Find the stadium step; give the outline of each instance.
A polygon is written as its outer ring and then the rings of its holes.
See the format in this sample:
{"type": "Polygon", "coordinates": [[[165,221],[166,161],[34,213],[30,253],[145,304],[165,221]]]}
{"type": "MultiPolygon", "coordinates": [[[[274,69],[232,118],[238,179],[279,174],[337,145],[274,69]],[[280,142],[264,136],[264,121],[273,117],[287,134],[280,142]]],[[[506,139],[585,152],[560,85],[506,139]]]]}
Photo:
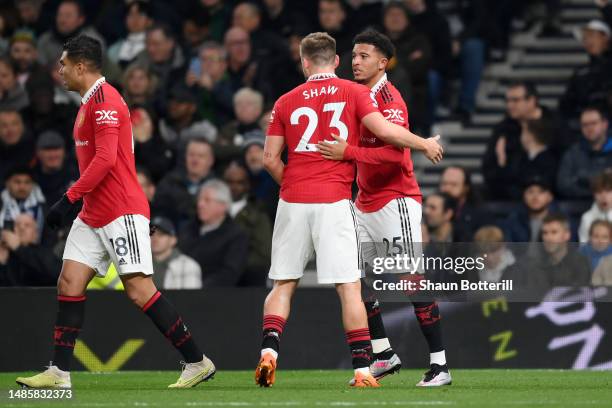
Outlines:
{"type": "MultiPolygon", "coordinates": [[[[419,182],[425,194],[436,190],[442,170],[449,165],[463,165],[472,172],[473,182],[477,185],[483,182],[480,166],[485,147],[493,128],[505,116],[505,93],[509,84],[518,80],[531,80],[536,84],[541,104],[555,110],[559,99],[565,92],[566,82],[576,68],[588,63],[588,58],[576,34],[587,21],[602,17],[593,0],[563,0],[561,18],[563,34],[559,37],[545,38],[538,37],[542,23],[535,24],[529,31],[513,33],[505,62],[489,64],[485,69],[477,97],[477,109],[468,128],[457,121],[443,120],[435,123],[432,134],[441,134],[446,154],[442,166],[433,165],[420,155],[414,155],[419,182]]],[[[437,4],[442,13],[452,10],[454,1],[448,0],[440,0],[437,4]]]]}

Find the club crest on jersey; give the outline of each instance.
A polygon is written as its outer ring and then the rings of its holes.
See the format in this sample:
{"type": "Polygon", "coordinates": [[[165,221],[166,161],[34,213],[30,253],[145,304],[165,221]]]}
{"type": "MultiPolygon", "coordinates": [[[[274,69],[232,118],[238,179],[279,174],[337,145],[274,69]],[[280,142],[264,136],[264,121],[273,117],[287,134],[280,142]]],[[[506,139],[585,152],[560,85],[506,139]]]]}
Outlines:
{"type": "Polygon", "coordinates": [[[116,124],[118,121],[117,115],[117,111],[113,110],[98,110],[94,112],[96,116],[95,120],[97,124],[116,124]]]}
{"type": "Polygon", "coordinates": [[[383,112],[386,120],[390,121],[391,122],[402,122],[404,121],[402,109],[385,109],[383,112]]]}
{"type": "Polygon", "coordinates": [[[79,128],[83,125],[85,120],[85,116],[83,112],[80,112],[78,116],[77,125],[79,128]]]}

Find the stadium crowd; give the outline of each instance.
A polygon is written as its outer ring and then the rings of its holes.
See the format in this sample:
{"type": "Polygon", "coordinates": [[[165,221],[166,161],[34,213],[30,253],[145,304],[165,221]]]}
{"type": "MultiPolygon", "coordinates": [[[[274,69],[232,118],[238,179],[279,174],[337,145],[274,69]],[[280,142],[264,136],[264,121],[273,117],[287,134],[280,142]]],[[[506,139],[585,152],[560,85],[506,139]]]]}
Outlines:
{"type": "MultiPolygon", "coordinates": [[[[398,52],[389,65],[388,76],[408,102],[412,130],[427,136],[441,111],[450,110],[450,117],[468,125],[476,108],[476,95],[483,70],[488,62],[503,60],[512,33],[533,23],[532,2],[523,1],[448,0],[454,6],[441,13],[433,0],[406,0],[402,2],[319,0],[292,2],[280,0],[245,1],[215,0],[134,1],[16,0],[0,1],[0,180],[4,180],[0,217],[0,286],[55,286],[68,226],[56,232],[44,227],[45,212],[78,177],[72,133],[81,96],[64,90],[57,69],[63,43],[74,35],[85,34],[101,40],[105,48],[104,76],[121,90],[131,113],[138,177],[152,208],[152,224],[158,228],[152,239],[156,283],[165,288],[207,288],[217,286],[265,286],[279,188],[263,168],[263,147],[270,108],[279,96],[303,82],[298,43],[310,31],[326,31],[336,39],[340,58],[339,77],[351,78],[352,36],[370,25],[390,36],[398,52]]],[[[598,270],[598,264],[612,265],[612,146],[608,119],[612,110],[612,53],[611,48],[612,2],[597,0],[602,16],[583,27],[581,38],[589,63],[575,70],[555,112],[539,104],[536,82],[518,81],[506,90],[506,116],[494,126],[482,160],[483,186],[474,185],[468,169],[452,166],[443,169],[438,192],[424,198],[424,236],[433,242],[536,242],[551,236],[550,223],[562,227],[562,240],[583,242],[582,253],[591,261],[592,283],[612,285],[611,267],[598,270]]],[[[538,2],[547,8],[540,36],[560,35],[560,0],[538,2]]],[[[501,247],[497,265],[489,265],[495,280],[514,261],[501,247]]]]}

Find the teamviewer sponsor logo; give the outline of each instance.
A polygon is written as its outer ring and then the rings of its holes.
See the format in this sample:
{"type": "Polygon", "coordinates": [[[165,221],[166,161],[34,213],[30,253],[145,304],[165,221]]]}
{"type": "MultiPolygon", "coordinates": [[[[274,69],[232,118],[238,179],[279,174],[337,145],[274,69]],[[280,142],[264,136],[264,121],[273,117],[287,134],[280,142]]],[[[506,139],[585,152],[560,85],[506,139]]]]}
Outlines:
{"type": "Polygon", "coordinates": [[[94,112],[96,116],[95,120],[98,125],[104,124],[118,124],[117,111],[113,110],[98,110],[94,112]]]}

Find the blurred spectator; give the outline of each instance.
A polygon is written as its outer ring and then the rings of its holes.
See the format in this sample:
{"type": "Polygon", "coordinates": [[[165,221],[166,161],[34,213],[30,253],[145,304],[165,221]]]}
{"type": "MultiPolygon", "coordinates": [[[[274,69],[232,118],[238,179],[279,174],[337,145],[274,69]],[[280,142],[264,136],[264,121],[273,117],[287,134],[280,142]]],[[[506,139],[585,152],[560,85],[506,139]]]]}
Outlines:
{"type": "Polygon", "coordinates": [[[309,22],[301,15],[296,11],[291,9],[288,1],[282,0],[265,0],[263,1],[265,8],[265,19],[264,26],[273,32],[285,38],[289,38],[293,34],[299,32],[310,32],[309,22]]]}
{"type": "Polygon", "coordinates": [[[474,240],[477,250],[477,256],[483,256],[485,269],[478,269],[478,281],[497,282],[511,278],[515,271],[513,267],[516,261],[515,257],[512,252],[508,249],[504,243],[504,235],[502,230],[498,226],[489,225],[481,227],[477,230],[474,236],[474,240]]]}
{"type": "Polygon", "coordinates": [[[597,107],[587,107],[581,114],[580,121],[583,137],[580,141],[574,144],[564,155],[560,164],[557,180],[558,192],[564,197],[576,199],[585,199],[590,198],[590,181],[593,176],[612,166],[612,142],[608,134],[609,124],[605,112],[597,107]]]}
{"type": "Polygon", "coordinates": [[[194,258],[199,264],[203,273],[202,287],[206,288],[225,286],[236,286],[241,279],[245,270],[249,244],[247,234],[227,215],[232,202],[229,187],[223,182],[219,180],[211,180],[203,185],[198,195],[197,206],[197,217],[184,227],[179,238],[179,247],[188,255],[194,258]]]}
{"type": "Polygon", "coordinates": [[[548,129],[554,136],[550,144],[553,149],[557,146],[566,145],[558,128],[556,119],[551,111],[538,103],[538,95],[535,86],[529,82],[517,82],[510,85],[506,92],[506,117],[494,127],[482,160],[482,170],[486,185],[488,196],[494,199],[517,199],[521,196],[516,191],[515,186],[517,174],[518,160],[524,150],[521,144],[521,132],[527,121],[534,120],[542,121],[541,128],[548,129]]]}
{"type": "Polygon", "coordinates": [[[54,203],[58,201],[72,183],[76,181],[79,177],[78,169],[72,164],[66,162],[66,152],[64,139],[55,131],[49,130],[40,134],[36,143],[36,150],[37,164],[33,171],[34,178],[40,187],[47,203],[54,203]]]}
{"type": "MultiPolygon", "coordinates": [[[[287,72],[285,73],[288,83],[294,88],[305,82],[304,73],[302,67],[300,52],[300,44],[304,34],[294,33],[289,38],[289,51],[292,62],[292,67],[289,67],[287,72]]],[[[352,73],[351,62],[349,58],[340,58],[340,64],[336,72],[340,76],[344,78],[352,78],[352,73]],[[345,68],[345,71],[344,75],[339,71],[345,68]]]]}
{"type": "Polygon", "coordinates": [[[610,42],[611,34],[610,27],[604,22],[597,20],[592,20],[582,29],[581,38],[584,47],[589,57],[589,63],[575,70],[567,85],[565,92],[559,102],[559,109],[565,120],[576,119],[587,106],[594,104],[601,104],[606,102],[607,93],[612,90],[612,54],[610,50],[610,42]]]}
{"type": "Polygon", "coordinates": [[[29,105],[29,100],[28,95],[24,88],[18,81],[16,68],[13,62],[9,59],[3,56],[0,60],[0,110],[21,110],[29,105]]]}
{"type": "Polygon", "coordinates": [[[152,106],[151,100],[156,93],[158,84],[157,79],[146,67],[132,64],[133,65],[128,66],[124,72],[122,80],[123,94],[124,99],[130,108],[136,105],[147,106],[152,106]]]}
{"type": "Polygon", "coordinates": [[[170,90],[167,113],[167,117],[159,120],[159,133],[164,141],[175,149],[179,149],[180,146],[190,139],[196,137],[204,138],[211,143],[215,142],[217,135],[217,130],[211,122],[205,119],[198,120],[197,113],[196,96],[192,90],[182,83],[178,83],[170,90]]]}
{"type": "Polygon", "coordinates": [[[441,192],[428,195],[425,200],[423,213],[425,222],[429,233],[429,239],[431,243],[442,243],[455,242],[454,233],[453,220],[457,204],[455,199],[446,193],[441,192]]]}
{"type": "Polygon", "coordinates": [[[225,34],[224,46],[228,53],[228,68],[227,70],[232,86],[233,93],[244,87],[249,87],[261,89],[262,77],[264,76],[261,62],[256,60],[252,52],[252,46],[248,32],[242,28],[238,27],[233,27],[225,34]]]}
{"type": "Polygon", "coordinates": [[[29,214],[21,214],[14,220],[14,229],[3,228],[0,234],[0,286],[55,286],[61,269],[61,260],[53,254],[51,250],[38,244],[39,238],[39,230],[35,219],[29,214]]]}
{"type": "Polygon", "coordinates": [[[151,215],[153,217],[160,215],[172,214],[174,210],[174,203],[168,203],[166,199],[165,204],[173,205],[168,208],[164,208],[158,200],[156,200],[156,192],[157,188],[155,182],[152,177],[150,172],[145,168],[137,165],[136,170],[138,181],[149,203],[151,215]]]}
{"type": "Polygon", "coordinates": [[[132,64],[145,67],[150,71],[157,80],[158,87],[157,98],[157,102],[161,104],[159,109],[163,112],[165,109],[164,101],[168,91],[175,82],[177,78],[184,78],[186,60],[182,50],[177,44],[176,38],[169,26],[160,23],[154,25],[147,30],[145,43],[146,47],[136,58],[132,64]]]}
{"type": "Polygon", "coordinates": [[[574,245],[569,244],[571,234],[569,220],[565,215],[558,213],[549,213],[542,221],[542,233],[543,251],[535,255],[529,256],[526,264],[519,270],[527,272],[526,287],[530,289],[547,289],[560,286],[577,287],[589,285],[591,280],[591,271],[588,259],[578,252],[574,245]]]}
{"type": "Polygon", "coordinates": [[[232,4],[231,2],[223,0],[201,0],[200,5],[207,13],[209,17],[209,34],[212,39],[218,42],[222,42],[228,27],[227,26],[231,18],[232,4]]]}
{"type": "Polygon", "coordinates": [[[459,67],[459,75],[461,82],[461,87],[456,111],[464,123],[469,122],[475,109],[477,93],[485,61],[485,51],[486,45],[485,40],[489,38],[492,21],[487,14],[486,0],[458,0],[454,2],[457,7],[448,15],[452,40],[452,54],[458,59],[459,67]]]}
{"type": "Polygon", "coordinates": [[[218,126],[226,123],[229,119],[233,117],[233,88],[227,72],[227,53],[224,47],[215,42],[205,42],[201,48],[197,60],[198,64],[192,63],[186,77],[186,84],[191,87],[197,85],[198,112],[202,117],[211,121],[218,126]]]}
{"type": "Polygon", "coordinates": [[[4,111],[0,111],[0,179],[4,180],[9,169],[19,166],[26,166],[32,163],[34,156],[34,144],[29,134],[26,130],[20,112],[13,110],[8,110],[4,111]]]}
{"type": "Polygon", "coordinates": [[[43,8],[44,0],[16,0],[15,3],[16,8],[19,14],[20,26],[20,30],[30,30],[37,36],[49,29],[52,24],[52,20],[43,12],[43,8]]]}
{"type": "Polygon", "coordinates": [[[437,11],[435,7],[429,7],[427,0],[405,0],[406,6],[410,14],[410,19],[411,25],[426,36],[431,47],[431,64],[428,73],[428,83],[429,111],[428,124],[433,123],[438,105],[445,92],[451,74],[452,58],[450,30],[448,22],[444,16],[437,11]]]}
{"type": "MultiPolygon", "coordinates": [[[[77,107],[70,103],[55,103],[54,98],[55,93],[53,80],[49,74],[45,72],[31,74],[26,84],[26,88],[30,101],[29,106],[22,111],[23,119],[28,125],[29,130],[34,134],[39,134],[48,130],[54,130],[60,133],[66,142],[68,139],[72,145],[72,132],[77,111],[77,107]]],[[[72,94],[79,96],[78,93],[73,92],[72,94]]]]}
{"type": "Polygon", "coordinates": [[[609,0],[595,0],[596,5],[599,7],[603,17],[608,26],[612,25],[612,2],[609,0]]]}
{"type": "Polygon", "coordinates": [[[244,147],[244,161],[249,172],[251,190],[254,197],[264,203],[268,214],[271,220],[275,219],[279,193],[279,186],[272,178],[268,172],[264,168],[263,163],[264,139],[251,139],[244,147]]]}
{"type": "Polygon", "coordinates": [[[612,254],[612,224],[605,220],[596,220],[591,225],[589,229],[589,238],[586,245],[581,246],[580,252],[590,260],[592,270],[595,271],[598,265],[603,258],[612,254]]]}
{"type": "Polygon", "coordinates": [[[147,168],[155,181],[160,180],[174,165],[174,152],[170,146],[162,139],[156,129],[154,120],[148,110],[142,107],[136,107],[130,111],[136,164],[147,168]]]}
{"type": "Polygon", "coordinates": [[[46,201],[41,189],[33,180],[32,171],[28,168],[22,167],[18,167],[11,170],[6,178],[5,187],[0,196],[2,203],[2,207],[0,211],[0,228],[3,228],[14,223],[18,215],[25,213],[30,214],[37,222],[39,231],[42,231],[44,223],[44,213],[46,201]]]}
{"type": "Polygon", "coordinates": [[[275,81],[264,80],[257,84],[259,89],[265,96],[267,100],[274,101],[283,94],[289,91],[291,87],[289,80],[285,74],[292,65],[288,48],[283,38],[265,28],[262,27],[262,15],[259,6],[250,2],[241,2],[234,8],[233,15],[233,27],[238,27],[243,29],[249,33],[251,46],[251,58],[257,62],[262,72],[266,72],[264,76],[274,75],[275,81]]]}
{"type": "Polygon", "coordinates": [[[418,133],[429,133],[427,101],[428,101],[428,72],[431,65],[431,47],[426,36],[418,31],[411,23],[406,9],[401,2],[391,2],[384,8],[383,23],[385,33],[392,41],[396,48],[396,54],[397,62],[403,66],[409,77],[410,89],[410,98],[407,102],[410,114],[410,127],[418,133]]]}
{"type": "Polygon", "coordinates": [[[41,35],[38,41],[38,52],[41,63],[48,66],[58,60],[62,52],[64,43],[71,37],[81,34],[89,36],[94,38],[101,42],[104,49],[105,45],[105,40],[94,28],[86,25],[86,17],[82,5],[76,0],[62,0],[59,4],[56,15],[54,27],[41,35]]]}
{"type": "Polygon", "coordinates": [[[233,102],[236,120],[230,122],[225,126],[221,130],[215,146],[215,156],[222,162],[237,158],[243,149],[243,146],[251,140],[264,140],[265,136],[259,124],[259,120],[263,111],[263,96],[258,92],[249,88],[243,88],[234,95],[233,102]]]}
{"type": "Polygon", "coordinates": [[[238,27],[233,27],[227,31],[224,37],[224,46],[228,53],[228,71],[232,80],[234,90],[236,90],[242,87],[245,82],[252,80],[257,68],[255,63],[251,62],[252,50],[248,32],[242,28],[238,27]],[[242,78],[248,74],[248,77],[242,78]]]}
{"type": "Polygon", "coordinates": [[[38,61],[38,54],[34,37],[30,32],[26,31],[14,33],[11,39],[9,51],[9,55],[14,64],[17,74],[17,80],[24,88],[30,76],[43,74],[47,72],[38,61]]]}
{"type": "Polygon", "coordinates": [[[107,52],[108,58],[115,63],[119,64],[120,67],[124,68],[136,58],[138,54],[145,49],[146,31],[153,23],[152,6],[148,1],[136,0],[128,3],[125,18],[125,26],[127,29],[127,36],[119,40],[110,46],[107,52]]]}
{"type": "Polygon", "coordinates": [[[250,185],[248,173],[245,167],[237,162],[231,162],[224,172],[224,180],[230,188],[233,201],[229,209],[229,214],[234,220],[247,234],[249,241],[249,247],[245,273],[240,281],[239,286],[265,286],[268,271],[270,266],[272,231],[271,223],[263,204],[250,195],[250,185]]]}
{"type": "Polygon", "coordinates": [[[184,170],[181,165],[174,171],[165,176],[160,182],[157,187],[157,192],[155,198],[155,204],[165,209],[171,210],[171,213],[164,214],[172,219],[175,224],[180,225],[181,222],[194,217],[196,210],[196,197],[202,185],[208,180],[213,177],[212,170],[215,160],[212,147],[209,142],[204,139],[198,138],[188,140],[186,148],[184,170]]]}
{"type": "Polygon", "coordinates": [[[153,258],[153,267],[154,271],[153,278],[156,287],[166,289],[202,289],[202,272],[199,264],[192,258],[183,254],[177,247],[177,238],[174,226],[169,219],[162,217],[156,217],[151,220],[151,225],[156,228],[151,238],[151,247],[153,258]]]}
{"type": "Polygon", "coordinates": [[[584,243],[588,242],[589,236],[589,231],[593,222],[599,220],[612,221],[612,170],[607,170],[594,177],[591,183],[591,190],[593,194],[594,201],[590,209],[586,213],[582,214],[578,232],[579,242],[584,243]]]}
{"type": "Polygon", "coordinates": [[[556,178],[558,164],[556,156],[552,153],[548,147],[552,138],[551,129],[546,121],[538,120],[529,120],[524,123],[520,139],[523,150],[519,164],[519,176],[513,183],[520,185],[521,181],[536,177],[544,178],[550,185],[554,185],[556,178]]]}
{"type": "Polygon", "coordinates": [[[352,38],[354,34],[353,30],[351,29],[352,25],[347,22],[347,12],[345,4],[340,0],[319,0],[318,11],[318,19],[319,27],[318,31],[326,32],[336,40],[337,55],[342,55],[347,52],[350,52],[352,48],[352,38]]]}
{"type": "Polygon", "coordinates": [[[204,42],[211,40],[209,33],[209,18],[208,14],[205,10],[198,8],[183,18],[182,26],[183,46],[189,59],[197,58],[198,51],[204,42]]]}
{"type": "MultiPolygon", "coordinates": [[[[287,56],[288,51],[286,46],[283,41],[282,37],[266,29],[262,28],[262,12],[257,4],[250,2],[241,2],[235,6],[233,11],[232,26],[241,28],[249,33],[252,46],[252,50],[253,56],[257,59],[271,59],[277,62],[287,62],[281,58],[287,56]]],[[[282,73],[282,67],[278,67],[278,71],[282,73]]]]}
{"type": "MultiPolygon", "coordinates": [[[[143,191],[151,207],[154,200],[156,191],[156,186],[149,171],[146,168],[139,166],[136,167],[136,172],[139,184],[143,191]]],[[[152,215],[156,215],[152,208],[151,210],[152,215]]]]}
{"type": "Polygon", "coordinates": [[[542,220],[551,212],[556,210],[556,206],[553,201],[554,197],[552,190],[552,186],[543,179],[539,178],[534,178],[526,181],[523,196],[523,200],[519,208],[509,214],[505,222],[504,235],[509,242],[536,242],[541,241],[540,233],[542,225],[542,220]]]}
{"type": "Polygon", "coordinates": [[[470,172],[465,168],[454,166],[450,166],[445,169],[441,176],[439,188],[440,192],[445,193],[452,197],[455,201],[453,215],[453,235],[455,240],[461,242],[471,242],[475,231],[482,226],[492,223],[491,217],[485,211],[480,208],[480,199],[476,190],[472,183],[470,172]]]}
{"type": "Polygon", "coordinates": [[[5,16],[1,14],[0,15],[0,55],[5,55],[9,47],[9,41],[7,37],[8,37],[10,30],[9,26],[8,28],[7,25],[7,20],[5,16]]]}

